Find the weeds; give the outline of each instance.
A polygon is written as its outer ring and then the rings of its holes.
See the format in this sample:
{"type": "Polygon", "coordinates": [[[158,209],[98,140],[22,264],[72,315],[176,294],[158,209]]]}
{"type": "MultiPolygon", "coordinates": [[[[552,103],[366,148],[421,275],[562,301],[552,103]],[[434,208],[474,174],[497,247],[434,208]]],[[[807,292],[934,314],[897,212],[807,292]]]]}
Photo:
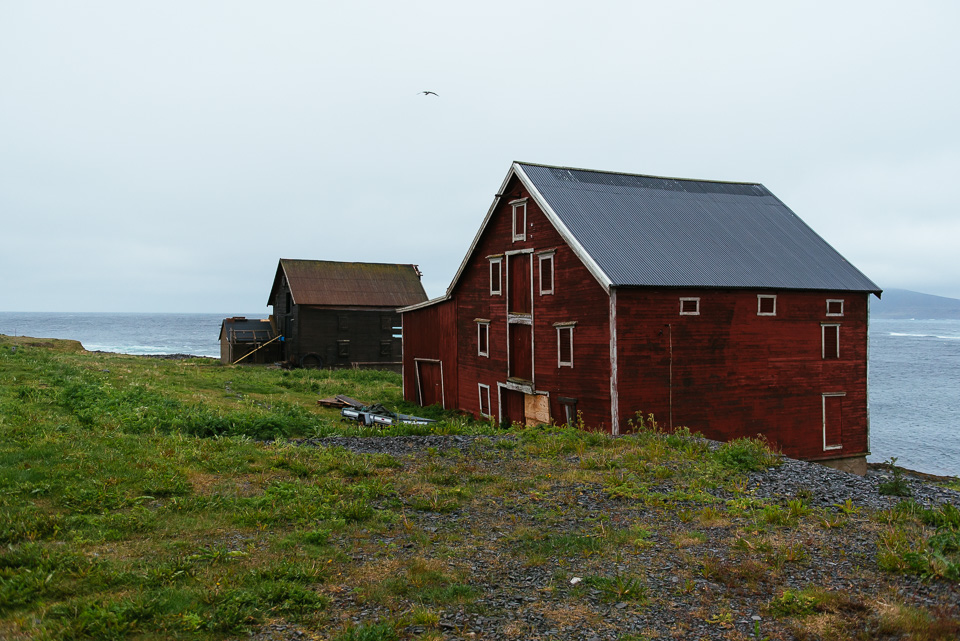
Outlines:
{"type": "Polygon", "coordinates": [[[891,471],[893,475],[893,479],[881,482],[878,487],[879,493],[882,495],[891,496],[908,497],[913,494],[904,476],[901,468],[896,467],[897,457],[892,457],[884,463],[891,471]]]}

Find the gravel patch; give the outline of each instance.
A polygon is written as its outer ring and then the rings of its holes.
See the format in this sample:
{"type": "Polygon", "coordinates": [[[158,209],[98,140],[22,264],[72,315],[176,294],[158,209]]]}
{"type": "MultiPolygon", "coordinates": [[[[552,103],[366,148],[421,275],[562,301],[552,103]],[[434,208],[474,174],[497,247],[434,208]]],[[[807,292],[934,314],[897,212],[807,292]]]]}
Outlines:
{"type": "MultiPolygon", "coordinates": [[[[813,586],[850,596],[844,616],[876,611],[877,603],[901,602],[960,620],[960,585],[882,572],[876,562],[879,525],[869,518],[870,511],[892,507],[902,499],[879,494],[879,484],[893,476],[887,470],[871,470],[864,478],[819,465],[785,458],[782,465],[748,474],[749,495],[783,504],[801,494],[810,507],[839,515],[848,499],[859,510],[844,515],[846,525],[825,528],[806,521],[799,527],[770,528],[765,532],[752,532],[748,520],[728,517],[706,522],[699,516],[703,503],[655,510],[642,501],[610,497],[600,484],[557,479],[547,492],[518,487],[445,513],[405,509],[407,533],[376,534],[349,550],[354,564],[378,567],[386,557],[399,564],[424,556],[467,577],[474,596],[466,602],[431,606],[438,618],[434,625],[409,624],[399,630],[401,639],[555,639],[560,641],[635,639],[753,639],[755,630],[770,640],[797,638],[789,618],[770,616],[766,606],[786,589],[799,590],[813,586]],[[624,531],[647,533],[636,541],[617,539],[622,551],[595,553],[573,547],[560,553],[539,553],[534,545],[545,537],[566,537],[579,542],[624,531]],[[644,596],[603,586],[597,577],[636,581],[644,596]]],[[[495,442],[515,437],[457,436],[304,439],[296,442],[307,447],[339,447],[362,454],[392,454],[403,464],[402,473],[416,473],[423,465],[465,460],[476,473],[508,475],[528,464],[522,455],[495,442]]],[[[359,598],[355,585],[333,590],[329,625],[313,630],[281,621],[257,628],[247,638],[268,641],[330,638],[347,627],[397,620],[398,613],[379,603],[359,598]]],[[[907,474],[913,501],[932,508],[947,503],[960,507],[960,493],[907,474]]],[[[558,469],[576,469],[576,456],[555,462],[558,469]]],[[[867,628],[854,630],[871,638],[889,638],[867,628]]],[[[346,538],[338,543],[348,547],[354,543],[346,538]]]]}

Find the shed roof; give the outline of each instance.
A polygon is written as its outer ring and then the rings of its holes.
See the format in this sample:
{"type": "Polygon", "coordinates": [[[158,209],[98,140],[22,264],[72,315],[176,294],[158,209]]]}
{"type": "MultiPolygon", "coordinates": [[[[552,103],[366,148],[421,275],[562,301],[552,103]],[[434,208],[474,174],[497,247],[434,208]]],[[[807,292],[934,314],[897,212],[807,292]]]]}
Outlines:
{"type": "Polygon", "coordinates": [[[605,286],[637,286],[759,288],[880,292],[880,288],[843,257],[761,184],[680,179],[577,169],[515,162],[508,177],[517,175],[557,227],[605,286]]]}
{"type": "Polygon", "coordinates": [[[399,307],[423,302],[427,297],[420,280],[420,273],[415,265],[326,261],[314,260],[280,259],[274,281],[267,304],[273,304],[275,294],[280,285],[281,275],[285,276],[290,288],[294,304],[301,305],[343,307],[399,307]]]}
{"type": "Polygon", "coordinates": [[[268,319],[249,319],[245,317],[231,317],[223,320],[221,325],[220,340],[226,338],[233,343],[264,342],[273,337],[272,325],[268,319]]]}

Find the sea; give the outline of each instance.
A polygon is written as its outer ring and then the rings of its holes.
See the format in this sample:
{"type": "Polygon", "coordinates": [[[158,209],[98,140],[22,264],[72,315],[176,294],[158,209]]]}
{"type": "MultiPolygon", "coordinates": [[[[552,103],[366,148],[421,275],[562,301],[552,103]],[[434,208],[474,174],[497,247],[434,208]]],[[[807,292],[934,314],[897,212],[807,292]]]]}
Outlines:
{"type": "MultiPolygon", "coordinates": [[[[935,475],[960,476],[960,320],[907,320],[871,319],[869,339],[869,404],[871,427],[871,462],[883,462],[895,457],[898,466],[935,475]]],[[[79,340],[86,350],[140,355],[161,354],[188,354],[219,358],[219,330],[224,317],[243,315],[250,318],[266,318],[264,314],[154,314],[132,313],[26,313],[0,312],[0,334],[79,340]]]]}

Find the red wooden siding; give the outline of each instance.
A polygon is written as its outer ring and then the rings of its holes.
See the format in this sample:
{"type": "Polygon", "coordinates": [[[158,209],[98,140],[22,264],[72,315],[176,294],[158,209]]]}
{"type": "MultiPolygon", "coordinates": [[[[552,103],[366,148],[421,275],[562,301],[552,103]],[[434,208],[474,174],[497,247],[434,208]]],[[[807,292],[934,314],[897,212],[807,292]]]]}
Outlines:
{"type": "MultiPolygon", "coordinates": [[[[502,200],[468,261],[453,293],[457,310],[457,338],[459,365],[457,369],[458,407],[479,417],[478,383],[490,385],[492,410],[497,421],[501,414],[500,402],[515,402],[518,397],[500,392],[508,377],[508,336],[507,307],[509,298],[512,313],[532,314],[532,325],[510,325],[514,336],[532,333],[533,389],[549,396],[550,414],[555,421],[563,423],[564,413],[558,397],[575,398],[588,426],[597,429],[608,429],[611,423],[609,349],[609,303],[606,293],[563,240],[532,200],[527,201],[525,240],[513,242],[513,207],[506,201],[529,196],[515,179],[505,191],[511,196],[502,200]],[[558,368],[556,322],[577,321],[574,331],[574,367],[558,368]],[[529,253],[510,253],[504,264],[504,296],[489,295],[489,256],[532,249],[529,253]],[[540,295],[538,251],[554,250],[554,294],[540,295]],[[477,318],[491,319],[489,357],[477,356],[475,322],[477,318]]],[[[530,376],[528,366],[516,372],[523,378],[530,376]]],[[[411,346],[405,341],[405,354],[410,354],[411,346]]],[[[518,358],[531,359],[529,351],[518,358]]],[[[529,341],[520,340],[526,351],[529,341]]]]}
{"type": "Polygon", "coordinates": [[[636,412],[653,413],[662,425],[686,426],[720,441],[763,433],[789,456],[813,460],[862,454],[867,451],[867,410],[866,387],[867,341],[867,293],[777,291],[776,315],[759,315],[757,291],[621,289],[617,293],[619,407],[622,424],[636,412]],[[842,394],[831,401],[831,410],[843,414],[843,449],[823,450],[823,394],[842,394]],[[840,358],[823,359],[822,326],[826,322],[840,324],[840,358]],[[699,315],[679,315],[679,297],[700,297],[699,315]],[[826,318],[826,299],[844,299],[844,316],[826,318]]]}
{"type": "MultiPolygon", "coordinates": [[[[451,409],[456,407],[455,402],[458,396],[456,371],[457,367],[457,338],[455,322],[455,303],[451,300],[430,306],[403,313],[403,382],[404,398],[409,401],[420,402],[417,376],[422,371],[417,362],[435,362],[442,371],[442,384],[445,408],[451,409]]],[[[473,328],[474,341],[476,336],[476,327],[474,323],[473,328]]],[[[434,375],[432,370],[427,376],[434,375]]]]}

